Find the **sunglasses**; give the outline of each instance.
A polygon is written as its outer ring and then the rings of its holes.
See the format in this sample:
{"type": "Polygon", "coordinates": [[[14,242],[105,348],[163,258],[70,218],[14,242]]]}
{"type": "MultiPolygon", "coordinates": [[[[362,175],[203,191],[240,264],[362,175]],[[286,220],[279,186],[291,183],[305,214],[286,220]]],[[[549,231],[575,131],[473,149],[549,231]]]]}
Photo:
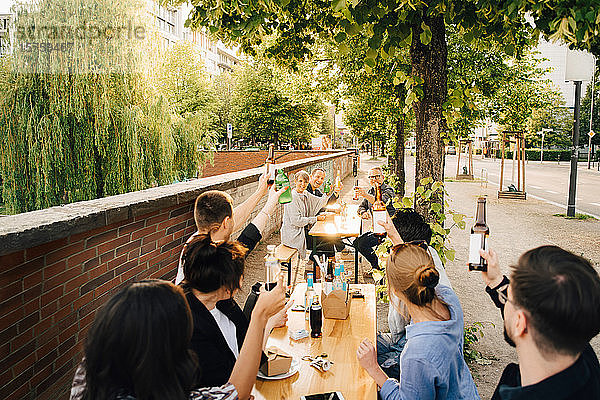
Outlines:
{"type": "Polygon", "coordinates": [[[372,175],[368,176],[369,179],[373,179],[378,178],[382,176],[383,175],[380,174],[376,175],[372,175]]]}
{"type": "Polygon", "coordinates": [[[425,250],[428,250],[428,245],[426,241],[424,240],[416,240],[414,241],[406,242],[395,245],[392,247],[392,251],[395,251],[406,246],[413,245],[413,246],[417,246],[425,250]]]}

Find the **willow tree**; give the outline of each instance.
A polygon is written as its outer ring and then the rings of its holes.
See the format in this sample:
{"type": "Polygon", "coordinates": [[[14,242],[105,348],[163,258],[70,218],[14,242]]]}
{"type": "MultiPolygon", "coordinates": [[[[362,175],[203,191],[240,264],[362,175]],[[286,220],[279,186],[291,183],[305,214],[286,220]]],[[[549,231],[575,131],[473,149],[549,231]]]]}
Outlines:
{"type": "Polygon", "coordinates": [[[150,22],[146,20],[145,2],[114,2],[107,0],[39,0],[16,6],[13,52],[1,60],[0,89],[0,166],[3,188],[3,198],[8,212],[16,213],[131,191],[171,182],[175,179],[174,161],[176,152],[175,131],[183,128],[169,101],[161,96],[149,78],[158,58],[149,60],[148,55],[158,54],[150,22]]]}
{"type": "MultiPolygon", "coordinates": [[[[490,0],[434,0],[426,2],[421,0],[342,0],[323,1],[303,0],[266,0],[255,2],[240,0],[192,0],[193,9],[189,21],[192,26],[206,26],[222,39],[239,43],[244,51],[249,52],[268,35],[276,33],[279,38],[266,51],[288,62],[300,61],[310,54],[311,46],[319,35],[334,38],[342,49],[347,49],[346,40],[348,36],[363,35],[367,37],[370,51],[364,60],[366,67],[373,68],[378,57],[394,54],[398,47],[409,48],[411,63],[411,90],[407,91],[406,103],[413,107],[416,118],[416,142],[417,146],[416,183],[428,176],[439,182],[443,177],[443,145],[441,137],[446,128],[445,114],[448,102],[448,73],[446,29],[450,24],[467,39],[501,42],[508,54],[512,54],[530,40],[529,31],[534,39],[541,33],[552,39],[561,39],[573,45],[600,53],[600,17],[595,2],[575,2],[564,0],[541,2],[521,0],[494,1],[490,0]]],[[[163,0],[168,3],[178,3],[182,0],[163,0]]],[[[419,211],[426,211],[429,204],[425,204],[419,211]]]]}

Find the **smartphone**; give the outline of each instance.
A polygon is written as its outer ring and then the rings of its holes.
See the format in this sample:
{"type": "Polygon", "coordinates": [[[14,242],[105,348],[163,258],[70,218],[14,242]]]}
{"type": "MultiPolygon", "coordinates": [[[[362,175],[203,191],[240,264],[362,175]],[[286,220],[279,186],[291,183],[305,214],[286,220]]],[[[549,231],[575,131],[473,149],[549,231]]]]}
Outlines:
{"type": "Polygon", "coordinates": [[[301,400],[345,400],[341,392],[337,391],[338,392],[331,392],[319,394],[315,394],[303,396],[302,395],[301,400]]]}

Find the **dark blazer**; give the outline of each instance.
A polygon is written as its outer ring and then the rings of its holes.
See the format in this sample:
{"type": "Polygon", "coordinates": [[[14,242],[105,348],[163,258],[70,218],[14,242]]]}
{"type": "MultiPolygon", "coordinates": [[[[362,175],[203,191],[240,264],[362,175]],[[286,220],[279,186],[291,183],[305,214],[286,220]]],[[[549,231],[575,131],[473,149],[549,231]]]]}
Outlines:
{"type": "MultiPolygon", "coordinates": [[[[192,314],[194,327],[190,347],[197,354],[200,368],[200,378],[198,382],[198,387],[209,387],[220,386],[228,382],[236,360],[235,356],[229,347],[220,329],[209,310],[194,295],[188,286],[183,285],[192,314]]],[[[233,299],[218,301],[216,307],[232,321],[236,327],[238,348],[240,351],[249,326],[249,322],[238,305],[233,299]]],[[[264,353],[262,362],[267,361],[264,353]]]]}

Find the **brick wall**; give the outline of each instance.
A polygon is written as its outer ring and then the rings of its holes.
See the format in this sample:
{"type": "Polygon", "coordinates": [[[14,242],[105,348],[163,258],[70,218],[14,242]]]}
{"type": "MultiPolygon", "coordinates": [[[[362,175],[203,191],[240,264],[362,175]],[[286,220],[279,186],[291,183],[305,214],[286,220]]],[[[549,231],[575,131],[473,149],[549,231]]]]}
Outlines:
{"type": "MultiPolygon", "coordinates": [[[[259,167],[264,164],[268,154],[267,150],[259,150],[255,151],[222,151],[214,153],[213,162],[205,166],[202,172],[202,177],[207,177],[259,167]]],[[[311,157],[336,153],[337,151],[278,151],[275,152],[276,163],[280,164],[311,157]]]]}
{"type": "MultiPolygon", "coordinates": [[[[182,245],[195,228],[193,218],[193,202],[199,193],[209,189],[226,190],[238,205],[256,189],[256,181],[261,168],[190,181],[153,189],[38,211],[0,219],[0,399],[67,399],[74,370],[81,359],[83,340],[97,308],[125,285],[133,281],[148,278],[173,279],[182,245]]],[[[341,170],[343,177],[351,171],[351,157],[345,152],[289,162],[281,165],[290,172],[322,166],[329,171],[341,170]]],[[[267,231],[278,229],[282,213],[281,206],[271,219],[267,231]]],[[[264,199],[254,211],[252,217],[261,209],[264,199]]]]}

